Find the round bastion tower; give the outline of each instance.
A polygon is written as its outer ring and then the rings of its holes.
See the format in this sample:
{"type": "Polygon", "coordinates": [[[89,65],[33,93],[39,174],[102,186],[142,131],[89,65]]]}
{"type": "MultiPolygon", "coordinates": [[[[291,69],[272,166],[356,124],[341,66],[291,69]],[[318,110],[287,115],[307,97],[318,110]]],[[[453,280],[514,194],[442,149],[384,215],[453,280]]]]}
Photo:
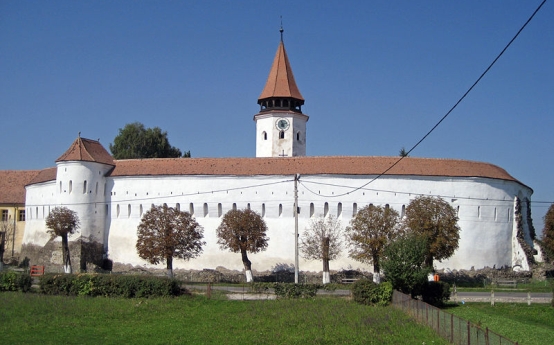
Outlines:
{"type": "Polygon", "coordinates": [[[76,212],[80,221],[78,236],[70,237],[70,246],[75,247],[70,250],[72,262],[76,269],[78,261],[81,270],[86,270],[87,263],[92,263],[101,266],[104,259],[103,255],[106,251],[107,242],[106,238],[106,218],[107,214],[106,199],[106,175],[115,165],[113,158],[98,141],[83,138],[79,136],[65,153],[56,160],[57,169],[56,178],[56,192],[58,196],[58,205],[66,207],[76,212]]]}

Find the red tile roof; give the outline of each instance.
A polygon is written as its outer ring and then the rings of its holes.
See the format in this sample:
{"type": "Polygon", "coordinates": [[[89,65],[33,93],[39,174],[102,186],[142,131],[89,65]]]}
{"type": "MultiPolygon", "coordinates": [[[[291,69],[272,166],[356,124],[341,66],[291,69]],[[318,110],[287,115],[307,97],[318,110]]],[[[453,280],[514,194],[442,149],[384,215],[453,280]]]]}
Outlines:
{"type": "Polygon", "coordinates": [[[25,204],[25,185],[29,184],[41,171],[36,170],[20,171],[8,170],[0,171],[0,204],[25,204]]]}
{"type": "MultiPolygon", "coordinates": [[[[202,175],[210,176],[221,175],[239,176],[272,175],[378,175],[382,173],[397,161],[399,157],[339,156],[322,156],[316,157],[243,158],[161,158],[120,160],[114,161],[115,167],[108,175],[113,177],[124,176],[159,176],[202,175]]],[[[451,159],[417,158],[407,157],[385,174],[392,176],[425,176],[448,177],[474,177],[489,178],[512,181],[525,185],[517,180],[502,168],[488,163],[451,159]]],[[[37,171],[20,171],[16,172],[0,171],[0,179],[4,182],[8,181],[7,175],[13,174],[11,183],[0,184],[0,188],[8,190],[20,190],[18,200],[24,200],[24,185],[51,181],[56,179],[56,167],[37,171]],[[16,176],[22,176],[27,173],[28,179],[12,180],[16,176]]],[[[6,199],[2,192],[0,200],[6,199]]]]}
{"type": "Polygon", "coordinates": [[[61,156],[55,162],[66,161],[88,161],[106,164],[110,165],[114,165],[114,161],[113,158],[100,143],[99,141],[78,137],[72,144],[68,150],[61,156]]]}
{"type": "MultiPolygon", "coordinates": [[[[305,175],[319,175],[323,174],[336,175],[377,175],[382,173],[397,161],[399,157],[340,156],[312,157],[248,158],[162,158],[152,159],[118,160],[109,176],[147,176],[170,175],[234,175],[238,176],[259,175],[293,175],[297,173],[305,175]]],[[[449,159],[418,158],[406,157],[385,175],[434,176],[459,177],[479,177],[492,178],[519,182],[503,169],[497,166],[487,163],[449,159]]]]}
{"type": "Polygon", "coordinates": [[[274,97],[290,97],[301,100],[304,100],[296,84],[294,77],[283,42],[281,40],[277,51],[265,86],[258,100],[274,97]]]}
{"type": "Polygon", "coordinates": [[[57,168],[55,167],[50,167],[52,168],[47,168],[40,171],[36,175],[32,180],[27,183],[27,185],[51,181],[56,179],[57,172],[57,168]]]}

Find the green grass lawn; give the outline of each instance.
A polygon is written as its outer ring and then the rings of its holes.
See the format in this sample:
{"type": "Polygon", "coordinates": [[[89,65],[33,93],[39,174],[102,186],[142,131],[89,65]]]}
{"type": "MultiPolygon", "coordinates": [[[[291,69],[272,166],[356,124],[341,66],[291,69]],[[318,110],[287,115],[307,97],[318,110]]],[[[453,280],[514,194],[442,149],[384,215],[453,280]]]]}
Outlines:
{"type": "Polygon", "coordinates": [[[541,304],[532,304],[531,306],[521,303],[496,303],[494,307],[487,303],[468,303],[455,307],[448,308],[446,311],[452,313],[473,323],[479,325],[483,328],[487,327],[491,330],[523,345],[554,344],[554,308],[549,305],[541,304]]]}
{"type": "Polygon", "coordinates": [[[371,307],[359,305],[344,299],[334,298],[318,298],[307,300],[229,301],[218,295],[211,299],[200,296],[189,296],[176,298],[138,299],[95,298],[51,296],[27,293],[0,293],[0,335],[2,344],[217,344],[448,344],[431,330],[416,324],[401,312],[391,307],[371,307]]]}

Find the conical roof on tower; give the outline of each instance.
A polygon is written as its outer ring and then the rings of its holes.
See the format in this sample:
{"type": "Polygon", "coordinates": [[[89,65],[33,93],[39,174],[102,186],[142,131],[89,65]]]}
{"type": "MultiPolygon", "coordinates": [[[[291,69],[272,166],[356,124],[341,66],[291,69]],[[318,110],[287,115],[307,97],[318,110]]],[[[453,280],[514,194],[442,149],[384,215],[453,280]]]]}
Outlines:
{"type": "Polygon", "coordinates": [[[56,162],[67,161],[87,161],[100,163],[115,166],[115,163],[113,158],[100,143],[99,141],[83,138],[79,136],[65,153],[56,160],[56,162]]]}
{"type": "Polygon", "coordinates": [[[288,57],[282,40],[281,40],[278,47],[269,75],[265,86],[258,100],[274,97],[288,97],[300,100],[304,100],[295,81],[288,57]]]}
{"type": "Polygon", "coordinates": [[[281,39],[267,80],[264,88],[257,102],[261,107],[261,112],[273,110],[289,110],[298,113],[302,113],[301,107],[304,103],[304,99],[302,96],[296,83],[284,45],[283,38],[283,30],[281,27],[281,39]]]}

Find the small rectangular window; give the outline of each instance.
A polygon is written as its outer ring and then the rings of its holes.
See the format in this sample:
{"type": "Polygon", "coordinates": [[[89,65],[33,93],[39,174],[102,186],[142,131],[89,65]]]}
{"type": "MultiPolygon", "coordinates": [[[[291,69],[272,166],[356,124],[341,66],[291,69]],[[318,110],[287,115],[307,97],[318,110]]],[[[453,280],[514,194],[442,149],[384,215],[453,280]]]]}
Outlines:
{"type": "Polygon", "coordinates": [[[8,210],[4,209],[3,211],[2,209],[2,221],[8,221],[9,219],[9,217],[8,210]]]}
{"type": "Polygon", "coordinates": [[[19,210],[18,219],[18,221],[25,221],[25,210],[19,210]]]}

